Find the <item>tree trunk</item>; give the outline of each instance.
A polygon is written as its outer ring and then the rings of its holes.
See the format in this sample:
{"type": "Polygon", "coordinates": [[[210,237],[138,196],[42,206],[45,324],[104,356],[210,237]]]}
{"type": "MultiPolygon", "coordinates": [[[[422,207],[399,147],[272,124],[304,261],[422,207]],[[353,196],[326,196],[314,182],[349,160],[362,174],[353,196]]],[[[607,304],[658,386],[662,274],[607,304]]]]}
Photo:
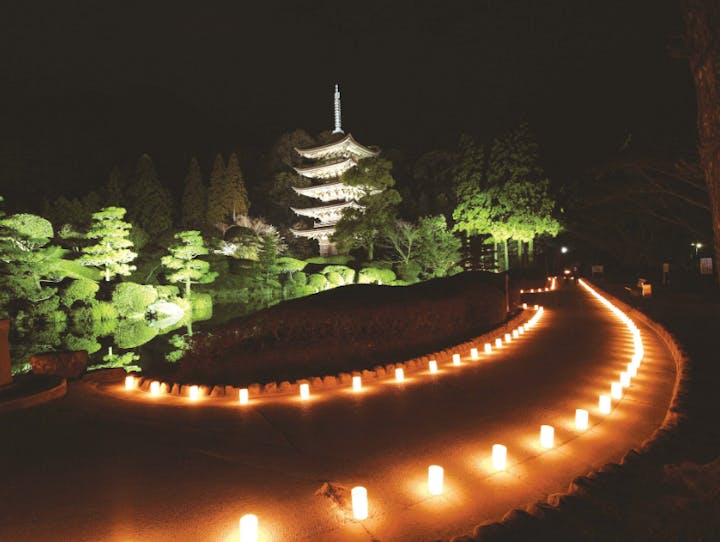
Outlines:
{"type": "Polygon", "coordinates": [[[106,266],[105,271],[105,281],[108,282],[110,281],[110,272],[109,267],[106,266]]]}
{"type": "Polygon", "coordinates": [[[686,35],[686,41],[689,51],[689,62],[696,89],[697,106],[698,141],[700,161],[704,174],[709,196],[714,237],[715,271],[720,283],[720,273],[718,269],[720,262],[720,3],[716,0],[683,0],[686,35]]]}
{"type": "Polygon", "coordinates": [[[504,262],[505,266],[504,271],[509,271],[509,246],[508,241],[506,238],[504,241],[504,262]]]}
{"type": "Polygon", "coordinates": [[[185,284],[185,298],[189,300],[191,296],[191,284],[190,280],[187,280],[185,284]]]}

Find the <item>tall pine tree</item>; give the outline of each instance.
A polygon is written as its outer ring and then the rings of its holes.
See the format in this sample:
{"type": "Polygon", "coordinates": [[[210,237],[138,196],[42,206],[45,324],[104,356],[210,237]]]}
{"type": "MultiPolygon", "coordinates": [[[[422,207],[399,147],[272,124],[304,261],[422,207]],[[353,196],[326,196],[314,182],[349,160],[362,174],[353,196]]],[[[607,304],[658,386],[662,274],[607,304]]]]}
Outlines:
{"type": "Polygon", "coordinates": [[[143,154],[138,160],[135,177],[131,186],[130,195],[130,218],[153,238],[172,228],[172,202],[169,192],[159,181],[153,161],[147,154],[143,154]]]}
{"type": "Polygon", "coordinates": [[[181,208],[181,223],[184,228],[197,229],[201,229],[205,222],[207,203],[207,191],[202,179],[202,174],[197,159],[193,157],[190,163],[188,172],[185,180],[181,208]]]}
{"type": "Polygon", "coordinates": [[[207,200],[206,223],[209,227],[218,227],[222,230],[221,226],[225,221],[225,217],[226,207],[224,202],[225,166],[222,156],[218,154],[214,161],[210,177],[207,200]]]}
{"type": "Polygon", "coordinates": [[[105,206],[113,206],[120,207],[126,204],[125,199],[123,194],[127,184],[127,180],[118,166],[114,166],[110,173],[108,181],[105,186],[104,193],[105,206]]]}
{"type": "Polygon", "coordinates": [[[238,158],[236,153],[232,153],[227,164],[225,179],[225,188],[227,196],[226,203],[233,224],[239,215],[243,215],[248,214],[250,205],[247,192],[240,167],[238,158]]]}

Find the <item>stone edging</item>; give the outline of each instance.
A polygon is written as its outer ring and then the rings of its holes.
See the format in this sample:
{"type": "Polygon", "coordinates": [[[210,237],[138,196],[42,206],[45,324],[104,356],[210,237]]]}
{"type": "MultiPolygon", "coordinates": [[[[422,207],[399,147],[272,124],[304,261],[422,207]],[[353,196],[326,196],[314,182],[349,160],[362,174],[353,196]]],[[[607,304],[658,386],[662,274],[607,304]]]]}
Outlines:
{"type": "Polygon", "coordinates": [[[559,514],[591,513],[596,501],[608,498],[607,487],[617,483],[624,476],[631,476],[634,469],[641,468],[651,461],[652,455],[668,444],[680,421],[687,417],[686,402],[689,381],[688,366],[689,357],[668,330],[645,314],[591,283],[583,279],[629,316],[640,321],[658,335],[669,349],[676,368],[676,377],[671,401],[663,421],[650,437],[641,443],[639,450],[630,449],[618,463],[608,463],[584,476],[577,477],[570,484],[566,492],[549,495],[545,501],[539,501],[523,509],[515,509],[506,513],[500,521],[486,522],[475,527],[472,536],[466,535],[454,537],[451,542],[496,542],[519,539],[528,540],[542,536],[538,531],[541,522],[558,518],[559,514]]]}
{"type": "MultiPolygon", "coordinates": [[[[403,368],[405,375],[427,370],[428,361],[435,359],[439,365],[452,360],[452,354],[463,350],[468,356],[471,348],[475,347],[482,353],[485,342],[493,342],[495,337],[511,331],[519,325],[530,318],[526,309],[520,312],[498,327],[479,336],[449,348],[402,362],[376,366],[369,370],[356,371],[301,379],[293,382],[285,381],[280,382],[272,381],[264,384],[254,383],[247,386],[250,399],[281,395],[297,394],[301,383],[308,383],[312,391],[318,391],[351,386],[353,376],[361,376],[363,383],[368,383],[392,376],[396,368],[403,368]]],[[[211,386],[199,385],[200,397],[221,398],[230,398],[236,401],[238,397],[240,388],[233,386],[211,386]]],[[[187,397],[192,384],[171,383],[160,381],[160,390],[162,394],[187,397]]],[[[137,389],[148,392],[151,383],[157,379],[138,376],[137,389]]]]}
{"type": "Polygon", "coordinates": [[[15,410],[39,405],[61,397],[65,396],[67,392],[67,381],[63,378],[58,384],[48,389],[41,390],[31,395],[19,397],[5,401],[0,401],[0,413],[7,412],[15,410]]]}

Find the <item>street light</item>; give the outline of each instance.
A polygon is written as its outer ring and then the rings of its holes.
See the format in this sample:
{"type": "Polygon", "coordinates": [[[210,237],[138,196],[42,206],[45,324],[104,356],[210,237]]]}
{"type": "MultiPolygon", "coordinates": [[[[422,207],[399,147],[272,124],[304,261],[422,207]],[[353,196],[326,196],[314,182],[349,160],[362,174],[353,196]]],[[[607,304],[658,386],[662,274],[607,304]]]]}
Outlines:
{"type": "Polygon", "coordinates": [[[568,252],[568,248],[566,246],[562,246],[564,247],[561,247],[561,252],[562,254],[566,254],[568,252]]]}

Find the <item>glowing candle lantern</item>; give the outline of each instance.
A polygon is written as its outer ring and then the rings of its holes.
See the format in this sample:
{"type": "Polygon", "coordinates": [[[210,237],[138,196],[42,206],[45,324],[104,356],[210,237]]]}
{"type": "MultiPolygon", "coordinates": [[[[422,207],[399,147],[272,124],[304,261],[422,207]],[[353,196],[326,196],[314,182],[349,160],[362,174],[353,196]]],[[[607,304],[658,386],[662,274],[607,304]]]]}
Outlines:
{"type": "Polygon", "coordinates": [[[355,519],[360,520],[368,519],[368,501],[366,488],[361,486],[355,486],[351,491],[353,514],[355,519]]]}
{"type": "Polygon", "coordinates": [[[242,405],[247,405],[249,402],[249,393],[247,388],[241,388],[239,391],[239,403],[242,405]]]}
{"type": "Polygon", "coordinates": [[[525,327],[524,325],[520,325],[518,328],[518,331],[519,335],[523,335],[525,331],[525,327]]]}
{"type": "Polygon", "coordinates": [[[534,306],[534,310],[537,310],[535,311],[539,310],[539,305],[535,304],[534,306]]]}
{"type": "Polygon", "coordinates": [[[489,354],[492,352],[492,348],[490,343],[485,343],[484,346],[484,350],[485,354],[489,354]]]}
{"type": "Polygon", "coordinates": [[[631,363],[628,363],[627,373],[633,378],[637,376],[637,367],[634,363],[630,362],[631,363]]]}
{"type": "Polygon", "coordinates": [[[611,385],[611,397],[614,399],[621,399],[622,397],[622,385],[618,382],[613,382],[611,385]]]}
{"type": "Polygon", "coordinates": [[[362,383],[361,376],[353,376],[352,379],[352,387],[354,391],[361,391],[362,389],[362,383]]]}
{"type": "Polygon", "coordinates": [[[240,518],[240,542],[258,542],[258,519],[256,515],[252,514],[246,514],[240,518]]]}
{"type": "Polygon", "coordinates": [[[523,303],[522,306],[523,309],[527,309],[527,303],[523,303]]]}
{"type": "Polygon", "coordinates": [[[402,368],[396,368],[395,371],[395,380],[398,382],[404,382],[405,378],[404,373],[404,369],[402,368]]]}
{"type": "Polygon", "coordinates": [[[529,292],[534,293],[535,291],[535,289],[533,288],[529,290],[531,291],[529,292]]]}
{"type": "Polygon", "coordinates": [[[520,293],[523,294],[524,292],[524,290],[522,289],[520,289],[520,293]]]}
{"type": "Polygon", "coordinates": [[[302,383],[299,388],[300,396],[303,400],[309,399],[310,395],[309,384],[307,383],[302,383]]]}
{"type": "Polygon", "coordinates": [[[157,381],[152,381],[150,385],[150,392],[151,396],[159,396],[160,394],[160,383],[157,381]]]}
{"type": "Polygon", "coordinates": [[[588,428],[589,414],[587,410],[581,409],[576,409],[576,413],[575,418],[576,429],[583,431],[588,428]]]}
{"type": "Polygon", "coordinates": [[[516,329],[512,331],[512,337],[515,339],[519,338],[519,333],[518,329],[516,329]]]}
{"type": "Polygon", "coordinates": [[[610,414],[611,410],[611,396],[603,394],[599,398],[599,411],[603,414],[610,414]]]}
{"type": "Polygon", "coordinates": [[[623,388],[626,388],[630,386],[630,375],[625,371],[620,374],[620,383],[623,388]]]}
{"type": "Polygon", "coordinates": [[[196,385],[192,385],[189,389],[189,399],[195,401],[199,399],[199,387],[196,385]]]}
{"type": "Polygon", "coordinates": [[[476,348],[471,348],[470,353],[470,355],[471,359],[475,360],[479,359],[478,349],[476,348]]]}
{"type": "Polygon", "coordinates": [[[500,338],[496,338],[495,343],[495,347],[499,349],[502,348],[502,339],[500,338]]]}
{"type": "Polygon", "coordinates": [[[499,444],[494,444],[492,448],[492,463],[494,468],[499,471],[505,470],[506,466],[507,454],[507,450],[506,446],[499,444]]]}
{"type": "Polygon", "coordinates": [[[545,448],[553,448],[554,444],[554,430],[553,426],[547,425],[541,425],[540,438],[540,444],[545,448]]]}
{"type": "Polygon", "coordinates": [[[135,377],[132,375],[127,375],[125,379],[125,389],[129,391],[135,389],[136,384],[135,377]]]}
{"type": "Polygon", "coordinates": [[[435,360],[430,360],[428,364],[430,374],[436,374],[438,371],[437,361],[435,360]]]}
{"type": "Polygon", "coordinates": [[[431,465],[428,469],[428,487],[430,495],[441,495],[443,491],[443,487],[444,471],[443,467],[436,465],[431,465]]]}
{"type": "Polygon", "coordinates": [[[504,339],[505,343],[510,343],[512,339],[510,333],[505,333],[504,335],[504,339]]]}
{"type": "Polygon", "coordinates": [[[453,354],[452,359],[453,365],[458,366],[461,364],[461,359],[459,354],[453,354]]]}

